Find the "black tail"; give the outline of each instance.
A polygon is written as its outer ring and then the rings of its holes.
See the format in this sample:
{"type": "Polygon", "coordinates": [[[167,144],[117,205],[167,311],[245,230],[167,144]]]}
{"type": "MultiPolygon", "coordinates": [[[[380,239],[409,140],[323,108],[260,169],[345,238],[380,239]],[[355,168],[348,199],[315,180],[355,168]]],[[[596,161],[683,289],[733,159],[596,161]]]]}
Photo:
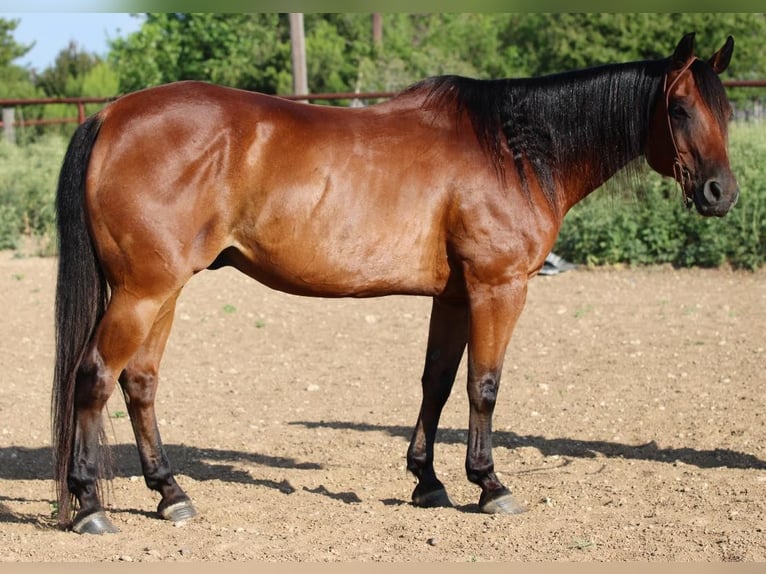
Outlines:
{"type": "Polygon", "coordinates": [[[96,325],[105,311],[108,295],[107,285],[97,258],[86,220],[84,191],[86,175],[91,153],[102,122],[100,115],[91,117],[76,130],[65,155],[59,178],[56,201],[59,248],[59,258],[55,305],[56,354],[52,395],[52,440],[59,523],[69,522],[72,509],[72,500],[67,484],[67,476],[74,443],[74,396],[78,368],[84,357],[96,325]]]}

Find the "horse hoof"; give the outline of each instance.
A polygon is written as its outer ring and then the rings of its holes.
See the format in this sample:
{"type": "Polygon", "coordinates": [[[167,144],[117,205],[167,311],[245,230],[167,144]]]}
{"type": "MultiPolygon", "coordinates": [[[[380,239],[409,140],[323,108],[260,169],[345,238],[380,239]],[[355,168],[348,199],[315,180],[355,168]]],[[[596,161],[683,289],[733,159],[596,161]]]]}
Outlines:
{"type": "Polygon", "coordinates": [[[504,493],[485,501],[480,501],[480,509],[483,513],[492,514],[506,514],[510,515],[519,514],[525,512],[526,508],[515,500],[515,499],[509,491],[505,491],[504,493]]]}
{"type": "Polygon", "coordinates": [[[418,493],[417,490],[413,492],[412,501],[415,506],[423,508],[450,507],[454,506],[447,494],[446,489],[442,488],[437,490],[432,491],[422,494],[418,493]]]}
{"type": "Polygon", "coordinates": [[[79,534],[93,534],[98,535],[105,534],[118,533],[119,529],[115,526],[111,522],[103,511],[92,513],[80,518],[76,518],[72,525],[72,530],[79,534]]]}
{"type": "Polygon", "coordinates": [[[162,509],[160,513],[163,518],[172,522],[179,526],[197,515],[197,511],[189,500],[182,500],[182,501],[172,504],[162,509]]]}

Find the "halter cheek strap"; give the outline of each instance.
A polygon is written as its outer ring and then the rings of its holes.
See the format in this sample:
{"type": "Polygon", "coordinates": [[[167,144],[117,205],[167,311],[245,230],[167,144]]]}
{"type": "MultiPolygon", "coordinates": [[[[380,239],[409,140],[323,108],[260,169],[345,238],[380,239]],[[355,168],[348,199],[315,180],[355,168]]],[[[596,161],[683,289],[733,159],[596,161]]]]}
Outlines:
{"type": "Polygon", "coordinates": [[[665,75],[663,88],[665,97],[665,102],[667,122],[672,144],[674,149],[673,168],[674,178],[680,185],[682,189],[684,205],[688,208],[692,205],[693,200],[687,192],[687,184],[691,183],[691,171],[684,162],[679,151],[674,132],[671,119],[669,105],[670,95],[684,73],[690,68],[697,58],[691,58],[678,73],[668,87],[668,74],[665,75]]]}

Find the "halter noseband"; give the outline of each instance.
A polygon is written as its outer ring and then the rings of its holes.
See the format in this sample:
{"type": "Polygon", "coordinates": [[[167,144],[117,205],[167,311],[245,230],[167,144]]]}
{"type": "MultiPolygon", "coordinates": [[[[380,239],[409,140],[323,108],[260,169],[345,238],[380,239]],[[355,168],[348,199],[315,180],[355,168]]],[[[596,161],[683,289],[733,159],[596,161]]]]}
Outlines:
{"type": "Polygon", "coordinates": [[[683,195],[683,200],[685,207],[690,208],[693,202],[693,198],[687,193],[687,184],[691,182],[691,171],[684,162],[679,151],[672,125],[669,106],[670,94],[673,89],[683,75],[698,58],[691,58],[681,69],[668,87],[668,74],[665,75],[663,88],[665,97],[665,102],[667,122],[672,144],[674,149],[673,172],[675,180],[680,184],[683,195]]]}

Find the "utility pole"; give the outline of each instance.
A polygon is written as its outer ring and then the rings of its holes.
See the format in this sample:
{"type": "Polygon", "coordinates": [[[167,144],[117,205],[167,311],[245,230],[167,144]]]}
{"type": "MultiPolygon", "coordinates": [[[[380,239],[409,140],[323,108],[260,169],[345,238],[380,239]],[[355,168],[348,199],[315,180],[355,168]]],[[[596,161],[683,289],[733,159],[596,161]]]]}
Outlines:
{"type": "Polygon", "coordinates": [[[380,49],[382,47],[383,35],[383,30],[382,13],[372,13],[372,36],[373,44],[376,49],[380,49]]]}
{"type": "Polygon", "coordinates": [[[293,75],[293,92],[297,95],[303,95],[308,94],[307,68],[306,67],[304,26],[303,13],[289,13],[293,75]]]}

